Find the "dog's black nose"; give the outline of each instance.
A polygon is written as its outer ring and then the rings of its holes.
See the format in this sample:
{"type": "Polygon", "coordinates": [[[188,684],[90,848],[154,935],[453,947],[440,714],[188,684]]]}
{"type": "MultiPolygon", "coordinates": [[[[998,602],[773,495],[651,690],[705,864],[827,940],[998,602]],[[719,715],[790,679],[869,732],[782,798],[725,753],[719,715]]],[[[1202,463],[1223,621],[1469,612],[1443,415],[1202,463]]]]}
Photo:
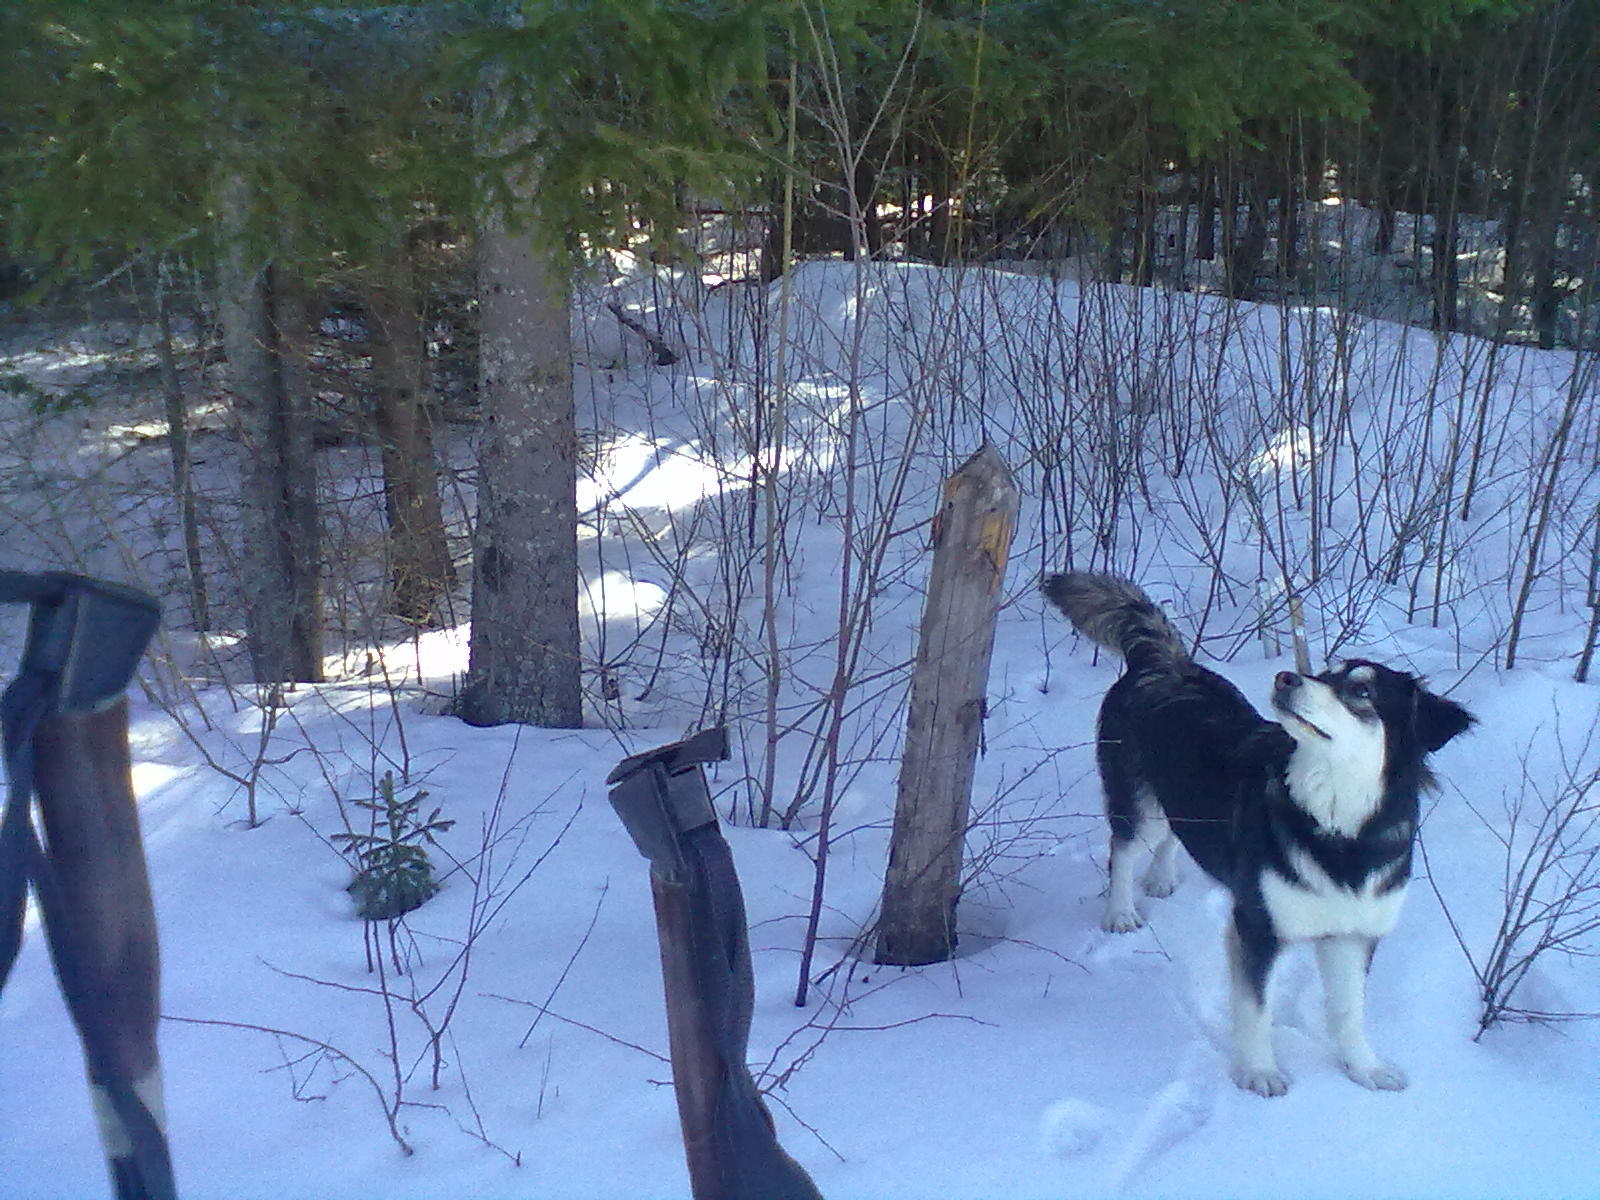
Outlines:
{"type": "Polygon", "coordinates": [[[1291,672],[1284,671],[1278,673],[1275,678],[1275,685],[1281,689],[1292,689],[1301,685],[1303,679],[1298,675],[1291,672]]]}

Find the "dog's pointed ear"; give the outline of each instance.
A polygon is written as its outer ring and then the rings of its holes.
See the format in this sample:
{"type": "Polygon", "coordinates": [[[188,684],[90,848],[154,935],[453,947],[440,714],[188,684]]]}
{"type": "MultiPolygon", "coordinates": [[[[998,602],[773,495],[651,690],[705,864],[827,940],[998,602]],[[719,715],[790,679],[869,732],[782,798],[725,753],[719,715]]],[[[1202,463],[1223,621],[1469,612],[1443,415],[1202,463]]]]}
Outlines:
{"type": "Polygon", "coordinates": [[[1427,752],[1435,752],[1455,737],[1467,731],[1476,723],[1476,719],[1467,709],[1453,701],[1436,695],[1419,685],[1417,692],[1415,715],[1415,729],[1418,737],[1427,752]]]}

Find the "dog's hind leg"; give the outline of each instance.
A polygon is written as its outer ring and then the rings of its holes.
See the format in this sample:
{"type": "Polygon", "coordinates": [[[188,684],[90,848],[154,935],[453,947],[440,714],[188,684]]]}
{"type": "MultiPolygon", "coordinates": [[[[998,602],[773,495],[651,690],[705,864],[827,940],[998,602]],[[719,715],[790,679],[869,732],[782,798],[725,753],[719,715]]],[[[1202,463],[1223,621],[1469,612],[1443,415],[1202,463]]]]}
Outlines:
{"type": "Polygon", "coordinates": [[[1152,829],[1152,817],[1160,817],[1160,810],[1126,760],[1121,739],[1107,737],[1104,723],[1097,751],[1110,835],[1109,872],[1110,877],[1102,928],[1112,932],[1128,932],[1140,928],[1144,923],[1135,906],[1135,870],[1142,846],[1149,844],[1150,834],[1158,832],[1164,837],[1168,831],[1152,829]]]}
{"type": "Polygon", "coordinates": [[[1113,820],[1110,842],[1109,865],[1110,878],[1102,927],[1109,932],[1129,932],[1140,928],[1144,923],[1135,906],[1135,868],[1139,853],[1139,843],[1132,831],[1119,830],[1117,821],[1113,820]]]}
{"type": "Polygon", "coordinates": [[[1142,881],[1145,893],[1155,896],[1169,895],[1172,890],[1172,858],[1176,851],[1176,841],[1167,818],[1158,804],[1143,787],[1113,789],[1108,783],[1108,817],[1111,833],[1107,903],[1102,925],[1109,932],[1127,932],[1141,928],[1144,922],[1135,905],[1135,868],[1142,849],[1154,849],[1154,858],[1142,881]],[[1165,890],[1159,890],[1163,879],[1166,883],[1165,890]]]}
{"type": "Polygon", "coordinates": [[[1241,928],[1240,914],[1237,908],[1227,930],[1227,953],[1230,971],[1233,1046],[1232,1079],[1240,1087],[1266,1097],[1276,1097],[1286,1093],[1290,1081],[1278,1068],[1271,1041],[1271,1020],[1266,997],[1268,979],[1279,948],[1278,940],[1264,922],[1247,923],[1241,928]]]}
{"type": "Polygon", "coordinates": [[[1317,939],[1316,951],[1325,991],[1328,1028],[1338,1052],[1342,1069],[1352,1080],[1365,1087],[1377,1090],[1402,1090],[1408,1085],[1404,1071],[1378,1058],[1368,1042],[1365,1031],[1365,1001],[1366,979],[1376,941],[1362,936],[1342,935],[1317,939]]]}

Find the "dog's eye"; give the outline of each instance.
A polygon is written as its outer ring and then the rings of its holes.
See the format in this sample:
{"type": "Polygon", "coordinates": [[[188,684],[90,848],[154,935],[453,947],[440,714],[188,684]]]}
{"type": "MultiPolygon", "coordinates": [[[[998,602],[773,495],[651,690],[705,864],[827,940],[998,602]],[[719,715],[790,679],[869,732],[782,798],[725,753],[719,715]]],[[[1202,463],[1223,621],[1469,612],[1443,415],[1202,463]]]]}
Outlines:
{"type": "Polygon", "coordinates": [[[1356,699],[1365,700],[1370,698],[1371,694],[1371,689],[1368,684],[1361,682],[1351,682],[1348,687],[1349,694],[1356,699]]]}

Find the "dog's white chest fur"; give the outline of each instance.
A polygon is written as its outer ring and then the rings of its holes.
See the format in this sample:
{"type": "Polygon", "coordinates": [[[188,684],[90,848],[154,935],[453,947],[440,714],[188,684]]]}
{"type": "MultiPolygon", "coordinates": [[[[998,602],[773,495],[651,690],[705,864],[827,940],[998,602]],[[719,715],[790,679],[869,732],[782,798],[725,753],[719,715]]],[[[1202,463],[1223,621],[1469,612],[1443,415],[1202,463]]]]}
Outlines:
{"type": "MultiPolygon", "coordinates": [[[[1383,728],[1378,723],[1358,721],[1337,704],[1325,703],[1314,716],[1333,736],[1301,737],[1285,771],[1291,800],[1329,833],[1355,838],[1382,802],[1385,747],[1383,728]]],[[[1289,941],[1346,935],[1379,938],[1394,928],[1404,899],[1405,886],[1382,890],[1393,874],[1382,870],[1368,877],[1358,889],[1339,885],[1304,849],[1292,848],[1288,856],[1298,880],[1292,881],[1267,868],[1260,876],[1261,892],[1279,937],[1289,941]]]]}
{"type": "Polygon", "coordinates": [[[1392,879],[1393,870],[1377,871],[1355,890],[1335,883],[1309,854],[1299,849],[1290,851],[1289,859],[1300,879],[1292,882],[1267,867],[1260,875],[1260,891],[1278,937],[1286,942],[1347,935],[1376,939],[1388,934],[1396,924],[1405,898],[1406,886],[1402,884],[1384,892],[1384,885],[1392,879]]]}
{"type": "Polygon", "coordinates": [[[1349,719],[1341,723],[1336,741],[1299,740],[1286,769],[1286,782],[1294,802],[1316,820],[1326,831],[1354,838],[1382,801],[1385,752],[1383,728],[1375,722],[1368,726],[1349,719]]]}

